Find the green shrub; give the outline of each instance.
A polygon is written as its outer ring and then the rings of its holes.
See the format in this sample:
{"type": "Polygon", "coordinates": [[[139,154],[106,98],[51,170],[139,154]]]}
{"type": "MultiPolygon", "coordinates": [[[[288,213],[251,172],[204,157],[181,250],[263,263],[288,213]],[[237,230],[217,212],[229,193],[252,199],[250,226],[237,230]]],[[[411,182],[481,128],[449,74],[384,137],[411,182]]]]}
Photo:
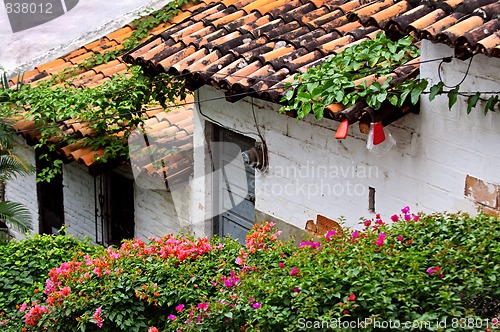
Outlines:
{"type": "Polygon", "coordinates": [[[82,253],[95,255],[103,250],[103,247],[93,246],[87,241],[81,241],[70,236],[35,235],[24,240],[11,242],[4,245],[0,245],[0,322],[3,316],[8,316],[14,312],[17,313],[16,305],[18,306],[24,302],[30,302],[35,299],[41,299],[48,273],[54,266],[58,266],[63,262],[71,260],[78,255],[82,253]]]}
{"type": "Polygon", "coordinates": [[[178,331],[280,331],[335,330],[344,327],[368,330],[482,330],[499,327],[500,307],[500,290],[498,283],[500,264],[500,225],[498,220],[484,215],[473,217],[463,214],[412,215],[406,206],[400,216],[394,215],[389,226],[379,218],[364,221],[365,229],[357,231],[346,231],[342,234],[331,231],[321,239],[312,239],[295,248],[291,243],[277,240],[279,233],[270,222],[257,226],[249,233],[246,248],[229,239],[197,239],[169,236],[146,243],[136,240],[126,242],[118,249],[110,248],[99,257],[71,261],[51,270],[44,291],[45,297],[22,307],[22,313],[15,322],[7,321],[5,326],[30,331],[178,331]]]}

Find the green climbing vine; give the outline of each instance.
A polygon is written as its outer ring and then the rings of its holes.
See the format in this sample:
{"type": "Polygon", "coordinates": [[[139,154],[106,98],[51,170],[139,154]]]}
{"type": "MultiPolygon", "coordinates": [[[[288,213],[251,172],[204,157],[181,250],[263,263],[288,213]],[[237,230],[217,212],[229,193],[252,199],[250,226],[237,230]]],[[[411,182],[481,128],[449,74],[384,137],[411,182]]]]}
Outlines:
{"type": "Polygon", "coordinates": [[[61,160],[53,159],[53,153],[58,146],[65,145],[77,142],[94,150],[104,147],[104,156],[97,158],[102,162],[106,162],[111,159],[128,157],[128,151],[126,139],[132,130],[143,120],[142,111],[144,106],[159,103],[166,108],[166,103],[174,103],[176,99],[185,99],[186,93],[183,82],[165,74],[159,75],[152,78],[145,76],[140,67],[136,66],[131,68],[131,75],[119,75],[99,86],[92,88],[75,88],[66,83],[62,86],[54,87],[52,82],[42,83],[35,86],[24,85],[17,89],[9,90],[5,100],[0,103],[0,116],[9,117],[20,115],[27,119],[34,121],[40,132],[40,138],[35,148],[48,147],[49,152],[40,154],[40,158],[45,159],[52,162],[51,166],[38,173],[38,180],[49,181],[55,174],[60,173],[62,164],[61,160]],[[83,124],[92,130],[92,135],[83,138],[78,135],[68,134],[61,128],[66,120],[71,124],[83,124]]]}
{"type": "Polygon", "coordinates": [[[127,137],[144,119],[142,110],[148,106],[159,104],[165,107],[185,98],[187,92],[183,81],[166,74],[157,75],[153,78],[146,76],[139,66],[129,66],[126,74],[116,76],[99,86],[91,88],[76,88],[70,85],[73,77],[80,72],[82,67],[88,69],[112,60],[137,46],[144,38],[149,36],[149,30],[173,18],[182,6],[190,0],[175,0],[168,3],[161,9],[132,23],[135,30],[122,44],[124,48],[107,51],[101,54],[95,54],[77,68],[72,68],[53,76],[51,80],[32,85],[19,85],[14,89],[7,89],[6,75],[2,75],[0,94],[0,117],[8,118],[21,115],[26,119],[33,120],[38,128],[40,138],[34,149],[41,149],[40,158],[49,162],[50,166],[38,172],[37,181],[50,181],[54,176],[62,171],[62,160],[54,153],[58,147],[77,142],[93,150],[104,148],[104,156],[95,156],[97,161],[106,162],[112,159],[126,159],[128,155],[127,137]],[[82,137],[63,129],[64,121],[68,124],[84,125],[93,131],[90,136],[82,137]]]}
{"type": "Polygon", "coordinates": [[[378,110],[384,101],[388,100],[394,106],[402,106],[409,99],[412,104],[417,104],[420,95],[427,86],[427,81],[410,79],[400,83],[393,83],[391,75],[382,83],[375,81],[370,85],[364,80],[357,85],[355,81],[375,74],[377,78],[390,74],[394,69],[403,65],[419,56],[419,49],[413,45],[411,37],[404,38],[397,41],[392,41],[386,37],[384,33],[380,33],[372,40],[367,40],[353,46],[330,58],[318,67],[311,68],[303,74],[296,75],[293,82],[287,86],[288,90],[282,100],[286,105],[281,108],[281,112],[296,110],[298,119],[302,119],[308,114],[312,112],[318,121],[323,117],[325,107],[331,104],[338,103],[348,107],[352,106],[359,100],[365,100],[371,108],[378,110]]]}
{"type": "Polygon", "coordinates": [[[353,105],[360,100],[364,100],[372,109],[377,110],[387,101],[394,106],[400,107],[406,104],[414,105],[418,103],[421,94],[428,93],[431,101],[438,95],[446,94],[449,100],[449,109],[453,106],[460,95],[467,97],[467,110],[468,114],[482,99],[485,103],[485,112],[494,111],[499,104],[499,98],[498,93],[488,96],[479,92],[471,93],[459,92],[459,85],[452,89],[445,91],[443,81],[430,87],[430,91],[426,91],[428,84],[428,79],[414,78],[408,79],[402,82],[393,80],[392,76],[387,76],[383,82],[373,81],[370,85],[363,78],[375,75],[375,79],[388,75],[395,69],[404,65],[419,56],[419,49],[414,45],[411,36],[393,42],[381,32],[372,40],[367,40],[344,50],[340,53],[330,58],[319,66],[311,68],[302,74],[297,74],[292,83],[287,84],[285,94],[281,101],[285,104],[279,112],[292,111],[297,112],[297,119],[301,119],[312,112],[317,120],[323,119],[326,106],[337,103],[347,108],[353,105]],[[357,79],[362,82],[356,84],[357,79]]]}
{"type": "Polygon", "coordinates": [[[467,98],[467,114],[470,114],[473,109],[478,105],[479,101],[484,101],[484,114],[487,114],[489,112],[495,112],[499,105],[499,97],[498,93],[492,92],[479,92],[469,93],[460,91],[460,84],[450,89],[445,90],[445,85],[442,81],[430,87],[429,94],[429,99],[430,101],[434,100],[436,96],[444,94],[448,97],[448,107],[450,111],[457,101],[459,96],[467,98]]]}

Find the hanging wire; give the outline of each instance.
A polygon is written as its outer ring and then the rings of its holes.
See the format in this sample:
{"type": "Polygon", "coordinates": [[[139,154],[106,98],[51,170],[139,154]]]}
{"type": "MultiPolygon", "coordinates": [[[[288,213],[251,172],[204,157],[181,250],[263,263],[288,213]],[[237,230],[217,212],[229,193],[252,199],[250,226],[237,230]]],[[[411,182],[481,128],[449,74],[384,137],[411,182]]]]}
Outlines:
{"type": "Polygon", "coordinates": [[[193,102],[197,104],[199,113],[205,118],[216,124],[221,127],[228,130],[234,131],[243,135],[252,135],[259,136],[261,135],[251,132],[247,132],[243,131],[233,128],[226,126],[220,122],[216,120],[215,120],[204,113],[203,113],[200,100],[193,102]]]}
{"type": "Polygon", "coordinates": [[[438,67],[438,76],[440,81],[443,82],[444,86],[451,89],[457,88],[459,86],[464,82],[467,77],[468,76],[472,61],[474,57],[474,54],[473,54],[470,59],[465,74],[458,84],[449,86],[449,85],[446,84],[442,78],[441,73],[441,71],[443,63],[450,63],[451,61],[451,57],[450,59],[446,58],[443,58],[438,67]]]}

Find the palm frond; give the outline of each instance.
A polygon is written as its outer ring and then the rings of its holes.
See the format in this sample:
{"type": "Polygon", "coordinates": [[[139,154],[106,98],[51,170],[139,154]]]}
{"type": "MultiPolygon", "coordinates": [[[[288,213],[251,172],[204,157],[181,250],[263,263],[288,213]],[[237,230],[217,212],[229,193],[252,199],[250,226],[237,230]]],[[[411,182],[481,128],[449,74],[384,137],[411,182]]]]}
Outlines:
{"type": "Polygon", "coordinates": [[[0,181],[11,179],[17,176],[24,176],[28,175],[33,174],[34,168],[20,160],[17,156],[0,155],[0,181]]]}
{"type": "Polygon", "coordinates": [[[15,202],[9,201],[0,202],[0,219],[6,223],[10,227],[23,233],[28,231],[32,229],[32,220],[30,211],[23,204],[15,202]]]}

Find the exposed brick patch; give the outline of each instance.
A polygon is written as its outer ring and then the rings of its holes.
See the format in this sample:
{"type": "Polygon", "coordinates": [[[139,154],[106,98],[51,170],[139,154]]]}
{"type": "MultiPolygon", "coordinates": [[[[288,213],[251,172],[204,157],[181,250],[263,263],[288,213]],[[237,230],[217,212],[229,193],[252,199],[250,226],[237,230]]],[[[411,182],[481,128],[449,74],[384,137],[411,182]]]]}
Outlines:
{"type": "Polygon", "coordinates": [[[474,199],[476,203],[492,209],[498,210],[500,197],[500,185],[483,181],[483,180],[467,175],[465,183],[465,195],[474,199]]]}
{"type": "Polygon", "coordinates": [[[481,209],[482,212],[487,215],[493,216],[499,218],[500,218],[500,211],[495,209],[493,209],[486,207],[482,206],[481,209]]]}
{"type": "Polygon", "coordinates": [[[315,236],[321,237],[329,231],[334,229],[341,233],[344,231],[337,221],[328,218],[324,216],[318,214],[316,223],[312,220],[308,220],[305,227],[306,231],[315,236]]]}

